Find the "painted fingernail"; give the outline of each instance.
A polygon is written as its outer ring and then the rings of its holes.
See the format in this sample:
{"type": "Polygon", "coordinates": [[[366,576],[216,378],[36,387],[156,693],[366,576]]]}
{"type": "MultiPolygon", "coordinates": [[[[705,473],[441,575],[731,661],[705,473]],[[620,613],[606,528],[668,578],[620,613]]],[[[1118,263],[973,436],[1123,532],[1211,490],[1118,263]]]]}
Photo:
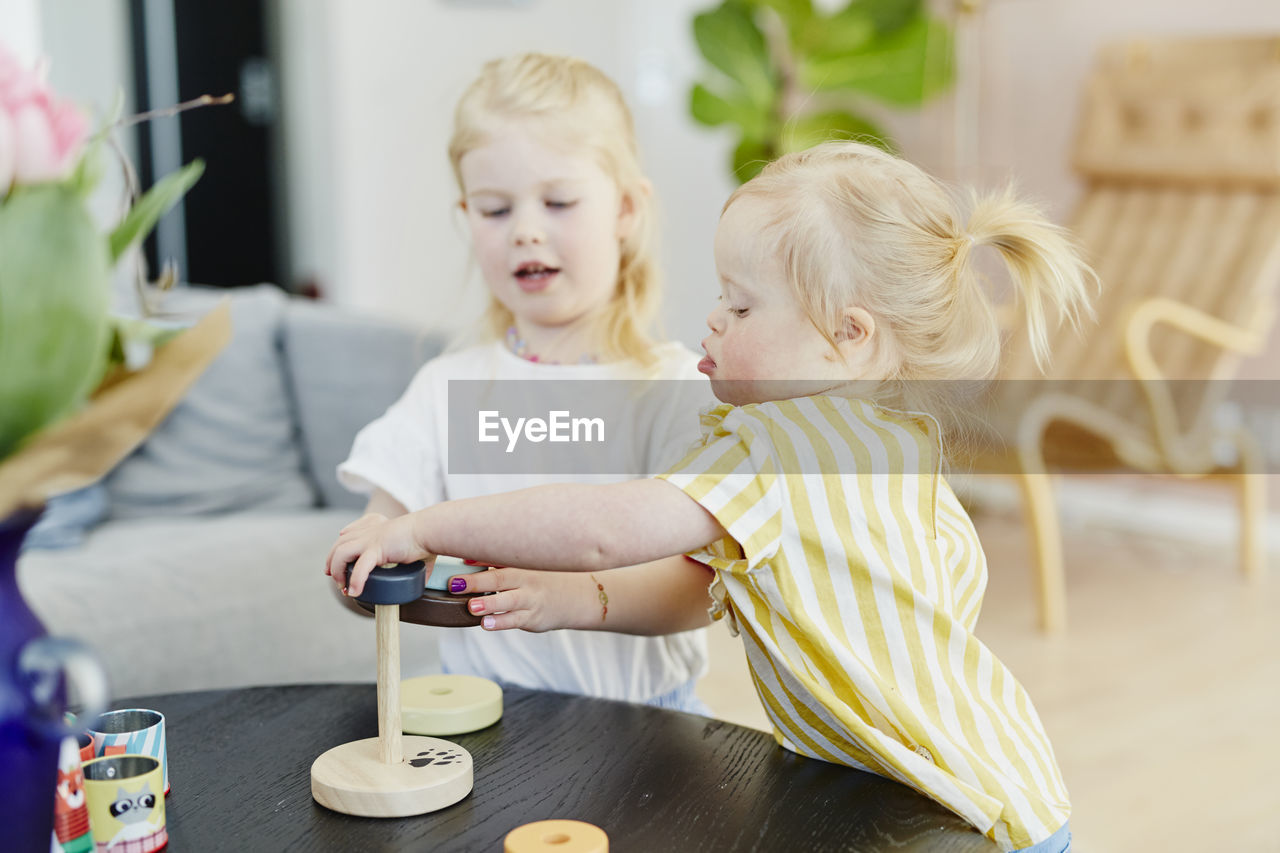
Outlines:
{"type": "Polygon", "coordinates": [[[349,592],[348,587],[344,586],[342,589],[342,592],[344,596],[349,595],[349,592]]]}
{"type": "Polygon", "coordinates": [[[480,599],[474,599],[467,603],[469,610],[473,613],[481,613],[484,609],[484,602],[480,599]]]}
{"type": "Polygon", "coordinates": [[[495,617],[491,616],[484,616],[481,622],[482,627],[486,629],[490,629],[494,628],[495,624],[495,617]]]}
{"type": "Polygon", "coordinates": [[[452,593],[457,593],[465,591],[467,584],[465,579],[457,577],[450,579],[449,586],[449,591],[452,593]]]}

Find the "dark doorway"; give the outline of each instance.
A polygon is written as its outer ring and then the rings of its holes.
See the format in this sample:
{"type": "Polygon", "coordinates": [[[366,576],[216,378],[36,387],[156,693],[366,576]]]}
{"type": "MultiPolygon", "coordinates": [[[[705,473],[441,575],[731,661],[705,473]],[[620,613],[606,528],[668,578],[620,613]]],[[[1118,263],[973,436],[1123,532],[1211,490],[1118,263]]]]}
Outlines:
{"type": "Polygon", "coordinates": [[[138,130],[139,174],[144,186],[197,156],[205,161],[205,174],[183,201],[181,210],[167,217],[147,243],[147,259],[154,277],[162,259],[178,260],[183,279],[200,284],[235,286],[267,281],[284,284],[281,234],[284,201],[274,159],[279,112],[275,68],[269,35],[267,2],[258,0],[212,3],[201,0],[130,0],[136,98],[139,111],[160,109],[204,95],[236,94],[235,104],[202,108],[141,125],[138,130]]]}

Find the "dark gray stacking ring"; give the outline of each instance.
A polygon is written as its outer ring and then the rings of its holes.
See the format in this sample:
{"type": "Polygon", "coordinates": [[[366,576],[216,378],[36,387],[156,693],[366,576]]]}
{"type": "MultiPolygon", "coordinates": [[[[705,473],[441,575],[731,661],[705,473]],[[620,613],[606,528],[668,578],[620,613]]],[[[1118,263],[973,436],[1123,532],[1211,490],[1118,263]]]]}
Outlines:
{"type": "Polygon", "coordinates": [[[402,605],[418,600],[424,592],[426,577],[426,569],[424,561],[417,561],[412,563],[373,569],[366,580],[362,592],[357,598],[358,602],[375,605],[402,605]]]}

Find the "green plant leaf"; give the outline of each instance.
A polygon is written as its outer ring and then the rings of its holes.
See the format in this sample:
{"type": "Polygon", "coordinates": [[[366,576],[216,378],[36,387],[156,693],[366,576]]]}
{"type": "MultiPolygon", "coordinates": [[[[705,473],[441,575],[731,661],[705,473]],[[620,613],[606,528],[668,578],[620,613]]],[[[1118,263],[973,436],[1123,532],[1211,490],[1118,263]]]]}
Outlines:
{"type": "Polygon", "coordinates": [[[111,315],[109,319],[109,363],[113,366],[126,366],[128,361],[126,350],[131,347],[145,346],[150,353],[163,346],[180,334],[182,329],[157,325],[156,323],[140,318],[111,315]]]}
{"type": "Polygon", "coordinates": [[[922,14],[922,0],[852,0],[849,5],[835,17],[856,10],[857,17],[868,19],[872,22],[877,33],[884,34],[895,32],[922,14]]]}
{"type": "Polygon", "coordinates": [[[944,21],[921,16],[891,34],[876,38],[857,54],[819,52],[801,62],[799,74],[803,87],[819,91],[855,90],[892,104],[906,106],[917,106],[950,84],[953,73],[953,47],[951,31],[944,21]]]}
{"type": "Polygon", "coordinates": [[[804,26],[816,16],[812,0],[749,0],[750,3],[758,7],[769,8],[776,12],[782,19],[789,31],[794,32],[799,28],[804,26]]]}
{"type": "Polygon", "coordinates": [[[824,142],[835,140],[852,140],[875,145],[886,150],[893,151],[895,147],[881,128],[871,121],[844,111],[830,111],[801,116],[787,123],[782,132],[780,154],[804,150],[824,142]]]}
{"type": "Polygon", "coordinates": [[[736,180],[740,183],[744,183],[755,177],[775,156],[775,152],[764,142],[758,139],[744,138],[735,149],[732,156],[731,169],[736,180]]]}
{"type": "Polygon", "coordinates": [[[755,138],[764,137],[771,115],[770,111],[743,98],[725,98],[700,84],[695,84],[690,93],[690,111],[693,118],[705,126],[717,126],[728,123],[733,124],[740,128],[744,136],[755,138]]]}
{"type": "Polygon", "coordinates": [[[90,216],[83,198],[75,189],[59,182],[16,189],[0,206],[0,366],[0,460],[9,456],[25,439],[75,411],[98,384],[105,368],[108,342],[108,312],[111,296],[107,243],[90,216]]]}
{"type": "Polygon", "coordinates": [[[845,8],[831,15],[816,15],[809,20],[798,33],[794,33],[792,40],[800,60],[810,54],[838,55],[859,52],[877,35],[878,30],[874,19],[860,2],[852,2],[845,8]]]}
{"type": "Polygon", "coordinates": [[[199,179],[204,169],[204,161],[197,159],[160,180],[134,204],[124,219],[110,234],[109,243],[112,262],[116,261],[123,252],[150,232],[159,220],[190,188],[199,179]]]}
{"type": "Polygon", "coordinates": [[[69,188],[76,192],[84,198],[89,198],[100,182],[104,173],[104,167],[102,161],[102,139],[94,138],[87,142],[77,165],[65,182],[69,188]]]}
{"type": "Polygon", "coordinates": [[[694,35],[700,51],[711,64],[740,85],[751,102],[762,106],[772,104],[776,96],[776,74],[771,62],[764,36],[754,22],[750,9],[733,0],[727,1],[712,11],[696,15],[693,23],[694,35]]]}

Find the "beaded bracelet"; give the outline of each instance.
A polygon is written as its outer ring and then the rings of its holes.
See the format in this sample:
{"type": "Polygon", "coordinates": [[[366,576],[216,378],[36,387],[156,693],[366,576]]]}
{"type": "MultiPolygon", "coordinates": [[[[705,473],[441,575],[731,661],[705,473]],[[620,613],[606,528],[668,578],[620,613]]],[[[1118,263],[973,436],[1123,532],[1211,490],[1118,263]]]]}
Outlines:
{"type": "Polygon", "coordinates": [[[598,591],[598,598],[602,605],[602,622],[606,620],[607,615],[608,595],[604,590],[602,585],[595,579],[594,575],[589,575],[590,579],[595,583],[598,591]]]}

